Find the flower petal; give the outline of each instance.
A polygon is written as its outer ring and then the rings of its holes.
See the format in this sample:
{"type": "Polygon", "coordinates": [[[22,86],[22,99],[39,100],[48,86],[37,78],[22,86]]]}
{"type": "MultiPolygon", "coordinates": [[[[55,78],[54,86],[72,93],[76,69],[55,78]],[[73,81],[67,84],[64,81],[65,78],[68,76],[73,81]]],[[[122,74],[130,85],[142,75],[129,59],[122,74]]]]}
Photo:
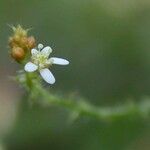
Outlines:
{"type": "Polygon", "coordinates": [[[49,56],[52,51],[51,47],[48,46],[44,48],[41,50],[41,54],[42,53],[47,56],[49,56]]]}
{"type": "Polygon", "coordinates": [[[38,50],[34,49],[32,49],[31,52],[32,55],[34,55],[38,53],[38,50]]]}
{"type": "Polygon", "coordinates": [[[28,72],[33,72],[37,70],[38,68],[39,67],[31,62],[29,62],[25,65],[24,70],[28,72]]]}
{"type": "Polygon", "coordinates": [[[65,59],[55,57],[51,57],[50,59],[50,61],[51,59],[53,64],[64,65],[68,65],[69,63],[69,61],[65,59]]]}
{"type": "Polygon", "coordinates": [[[55,83],[55,79],[53,75],[49,69],[45,68],[46,69],[42,69],[41,68],[40,73],[42,77],[46,82],[50,84],[54,84],[55,83]]]}

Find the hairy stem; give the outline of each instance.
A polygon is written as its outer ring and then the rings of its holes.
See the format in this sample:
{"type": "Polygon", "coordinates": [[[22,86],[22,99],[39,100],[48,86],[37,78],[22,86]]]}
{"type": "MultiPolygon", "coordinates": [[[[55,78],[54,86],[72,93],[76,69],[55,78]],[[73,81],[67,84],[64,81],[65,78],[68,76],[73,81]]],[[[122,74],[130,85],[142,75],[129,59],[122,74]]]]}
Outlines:
{"type": "Polygon", "coordinates": [[[120,119],[124,117],[149,117],[150,113],[150,102],[149,100],[141,101],[143,102],[138,104],[134,103],[131,103],[125,104],[121,106],[107,107],[97,107],[92,105],[84,100],[80,99],[81,100],[72,100],[69,98],[63,98],[56,95],[53,95],[51,94],[38,84],[36,84],[35,89],[43,98],[44,102],[48,103],[48,104],[62,107],[66,108],[80,116],[80,115],[93,117],[97,119],[106,120],[113,120],[120,119]]]}
{"type": "Polygon", "coordinates": [[[149,118],[150,114],[150,99],[144,100],[140,103],[129,103],[111,107],[100,107],[94,106],[86,101],[80,98],[79,100],[76,100],[69,98],[60,97],[56,95],[54,95],[50,93],[45,89],[42,86],[38,80],[32,80],[32,76],[26,76],[24,82],[21,81],[21,84],[26,84],[26,86],[24,86],[32,96],[30,97],[31,99],[34,98],[35,100],[41,98],[43,98],[39,101],[45,103],[48,105],[52,105],[56,106],[63,107],[71,111],[76,116],[86,116],[91,117],[102,120],[117,120],[126,117],[131,118],[129,117],[142,118],[149,118]]]}

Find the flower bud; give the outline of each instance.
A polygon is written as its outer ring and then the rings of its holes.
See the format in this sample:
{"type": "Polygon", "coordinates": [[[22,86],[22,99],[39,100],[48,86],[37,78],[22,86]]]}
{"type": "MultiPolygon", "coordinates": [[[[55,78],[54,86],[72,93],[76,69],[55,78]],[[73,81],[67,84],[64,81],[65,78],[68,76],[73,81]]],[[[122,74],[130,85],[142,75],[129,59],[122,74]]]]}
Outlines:
{"type": "Polygon", "coordinates": [[[14,34],[20,37],[24,37],[27,36],[28,30],[23,29],[21,26],[22,25],[19,25],[16,27],[13,26],[12,28],[14,32],[14,34]]]}
{"type": "Polygon", "coordinates": [[[28,40],[28,38],[27,37],[24,37],[20,38],[19,44],[18,42],[19,47],[24,48],[22,49],[27,50],[28,40]]]}
{"type": "Polygon", "coordinates": [[[28,49],[30,49],[30,50],[36,46],[36,42],[34,37],[33,36],[29,36],[31,37],[28,37],[28,41],[27,46],[28,44],[28,49]]]}
{"type": "Polygon", "coordinates": [[[14,47],[17,46],[15,42],[14,43],[14,38],[13,37],[9,37],[8,43],[11,49],[12,48],[14,47]]]}
{"type": "Polygon", "coordinates": [[[20,62],[25,58],[25,54],[24,50],[20,47],[14,47],[11,52],[11,57],[14,59],[18,62],[20,62]]]}

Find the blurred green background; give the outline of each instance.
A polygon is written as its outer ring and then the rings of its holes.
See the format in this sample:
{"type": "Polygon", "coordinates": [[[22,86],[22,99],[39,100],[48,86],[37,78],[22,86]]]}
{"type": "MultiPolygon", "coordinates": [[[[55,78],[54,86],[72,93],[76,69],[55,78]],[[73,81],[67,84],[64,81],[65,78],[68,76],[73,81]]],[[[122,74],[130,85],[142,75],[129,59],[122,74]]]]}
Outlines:
{"type": "Polygon", "coordinates": [[[53,55],[66,58],[71,62],[69,66],[65,67],[54,66],[52,70],[57,80],[55,85],[50,87],[50,90],[62,93],[71,93],[83,96],[93,104],[100,106],[112,106],[116,104],[121,104],[131,100],[138,101],[144,97],[150,95],[150,1],[146,0],[53,0],[0,0],[0,86],[0,137],[2,145],[2,150],[41,150],[45,149],[62,150],[149,150],[150,146],[150,121],[142,119],[142,120],[125,118],[116,122],[104,122],[88,118],[82,118],[70,124],[68,120],[69,116],[67,111],[56,107],[44,107],[36,105],[30,106],[25,99],[21,99],[22,89],[7,77],[14,75],[19,68],[19,65],[12,61],[8,53],[7,41],[8,37],[11,33],[11,29],[7,25],[15,25],[20,24],[27,28],[33,28],[30,33],[35,36],[38,42],[51,46],[54,51],[53,55]]]}

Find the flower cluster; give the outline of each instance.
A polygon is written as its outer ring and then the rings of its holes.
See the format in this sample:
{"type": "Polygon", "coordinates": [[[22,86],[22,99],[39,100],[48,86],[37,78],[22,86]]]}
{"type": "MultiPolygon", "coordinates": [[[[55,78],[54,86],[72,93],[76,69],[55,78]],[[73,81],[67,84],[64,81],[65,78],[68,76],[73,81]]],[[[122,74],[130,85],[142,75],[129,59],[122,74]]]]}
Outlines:
{"type": "Polygon", "coordinates": [[[19,62],[23,61],[26,55],[27,54],[31,51],[30,50],[36,46],[36,42],[34,37],[32,36],[28,36],[28,30],[23,29],[19,24],[17,27],[12,26],[13,34],[13,35],[9,37],[9,45],[11,49],[11,54],[12,58],[16,60],[18,62],[19,62]]]}
{"type": "Polygon", "coordinates": [[[62,65],[68,65],[69,63],[70,62],[65,59],[54,57],[49,58],[49,56],[52,52],[52,51],[51,47],[47,46],[45,48],[42,44],[38,44],[37,48],[35,48],[36,46],[36,42],[34,37],[32,36],[28,36],[28,28],[27,30],[22,28],[19,24],[17,27],[12,26],[13,34],[13,35],[9,37],[9,45],[11,50],[10,54],[11,53],[12,58],[21,64],[25,65],[24,68],[24,69],[26,72],[30,72],[39,71],[40,74],[45,81],[50,84],[54,84],[55,82],[55,78],[49,69],[53,64],[62,65]],[[30,62],[29,60],[30,58],[30,62]]]}
{"type": "Polygon", "coordinates": [[[24,68],[25,70],[25,71],[29,72],[33,72],[37,70],[41,73],[40,74],[45,81],[50,84],[54,84],[55,82],[55,78],[49,69],[53,64],[62,65],[68,65],[69,63],[70,62],[65,59],[54,57],[49,58],[49,56],[52,52],[52,51],[51,47],[47,46],[45,47],[41,44],[39,44],[36,50],[35,48],[31,50],[31,61],[26,64],[24,68]]]}

